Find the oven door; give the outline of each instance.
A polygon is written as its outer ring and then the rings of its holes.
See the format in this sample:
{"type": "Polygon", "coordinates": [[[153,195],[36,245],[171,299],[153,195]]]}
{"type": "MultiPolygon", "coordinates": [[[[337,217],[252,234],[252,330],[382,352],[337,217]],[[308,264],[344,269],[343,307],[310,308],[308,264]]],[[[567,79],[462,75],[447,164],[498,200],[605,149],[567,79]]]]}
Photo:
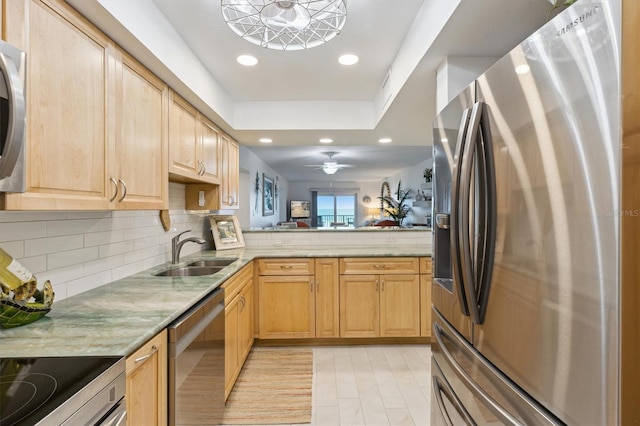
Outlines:
{"type": "Polygon", "coordinates": [[[225,341],[224,289],[219,288],[175,322],[168,327],[169,339],[169,425],[219,425],[224,411],[225,351],[225,341]]]}

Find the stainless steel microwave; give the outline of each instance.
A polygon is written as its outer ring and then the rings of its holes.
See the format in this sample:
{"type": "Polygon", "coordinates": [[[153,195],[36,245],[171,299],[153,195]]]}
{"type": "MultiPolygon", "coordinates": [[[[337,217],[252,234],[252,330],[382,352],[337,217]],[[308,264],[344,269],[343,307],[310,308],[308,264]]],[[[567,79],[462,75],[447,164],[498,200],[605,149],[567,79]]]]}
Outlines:
{"type": "Polygon", "coordinates": [[[0,40],[0,192],[25,192],[25,158],[26,94],[26,53],[7,43],[0,40]]]}

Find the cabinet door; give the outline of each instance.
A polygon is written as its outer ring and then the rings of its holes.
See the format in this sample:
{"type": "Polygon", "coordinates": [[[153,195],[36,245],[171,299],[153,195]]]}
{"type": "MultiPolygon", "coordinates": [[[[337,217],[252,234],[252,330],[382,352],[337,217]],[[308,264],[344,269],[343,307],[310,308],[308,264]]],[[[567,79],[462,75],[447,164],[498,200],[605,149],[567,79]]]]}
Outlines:
{"type": "Polygon", "coordinates": [[[201,166],[200,180],[207,183],[220,184],[220,132],[214,124],[199,113],[198,118],[198,160],[201,166]]]}
{"type": "Polygon", "coordinates": [[[239,320],[238,331],[238,343],[239,347],[238,352],[238,360],[239,368],[241,368],[252,347],[254,338],[253,297],[253,282],[247,284],[240,294],[239,320]]]}
{"type": "Polygon", "coordinates": [[[126,394],[127,424],[131,426],[142,425],[167,425],[167,334],[164,330],[152,339],[126,359],[126,394]]]}
{"type": "Polygon", "coordinates": [[[380,335],[379,330],[379,290],[380,284],[378,275],[344,275],[340,277],[340,337],[376,337],[380,335]]]}
{"type": "Polygon", "coordinates": [[[6,40],[27,52],[27,97],[26,194],[6,194],[4,208],[9,209],[109,209],[109,200],[113,191],[108,177],[107,154],[113,146],[113,103],[114,68],[113,45],[106,37],[63,2],[33,1],[7,1],[5,22],[12,22],[6,29],[6,40]]]}
{"type": "Polygon", "coordinates": [[[239,180],[239,145],[225,134],[221,134],[221,167],[222,171],[221,182],[221,208],[226,209],[238,209],[239,180]]]}
{"type": "Polygon", "coordinates": [[[236,297],[230,304],[225,307],[225,401],[229,395],[235,382],[238,372],[238,333],[239,329],[238,316],[238,303],[239,297],[236,297]]]}
{"type": "Polygon", "coordinates": [[[170,90],[169,133],[169,172],[175,180],[186,182],[198,180],[199,165],[197,161],[198,146],[197,133],[197,110],[186,101],[174,92],[170,90]]]}
{"type": "Polygon", "coordinates": [[[289,338],[315,338],[315,313],[314,280],[313,276],[259,276],[259,336],[264,339],[289,338]]]}
{"type": "Polygon", "coordinates": [[[315,260],[315,264],[316,294],[315,298],[316,320],[316,337],[320,338],[335,337],[339,337],[339,266],[338,259],[334,258],[320,258],[315,260]]]}
{"type": "Polygon", "coordinates": [[[119,189],[114,200],[116,209],[167,209],[168,197],[168,183],[167,160],[168,139],[167,130],[168,88],[164,83],[131,57],[123,52],[121,70],[116,81],[119,88],[116,98],[117,108],[115,160],[113,164],[116,173],[112,177],[119,189]]]}
{"type": "Polygon", "coordinates": [[[420,296],[421,328],[421,336],[431,337],[431,306],[432,300],[431,296],[432,264],[431,257],[420,257],[420,296]]]}
{"type": "Polygon", "coordinates": [[[408,337],[420,335],[420,300],[419,279],[418,275],[380,275],[380,337],[403,336],[408,337]]]}

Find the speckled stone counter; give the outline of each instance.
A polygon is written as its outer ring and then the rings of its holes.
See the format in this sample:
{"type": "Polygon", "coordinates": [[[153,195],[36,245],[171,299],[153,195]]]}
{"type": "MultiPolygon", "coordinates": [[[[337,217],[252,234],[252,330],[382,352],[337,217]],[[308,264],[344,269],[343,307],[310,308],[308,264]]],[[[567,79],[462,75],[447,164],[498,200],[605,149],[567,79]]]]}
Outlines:
{"type": "Polygon", "coordinates": [[[45,317],[31,324],[10,329],[0,329],[0,357],[23,357],[89,355],[128,355],[139,347],[209,293],[214,290],[246,264],[256,258],[265,257],[347,257],[380,256],[430,256],[429,246],[348,247],[294,248],[265,249],[251,248],[217,251],[205,251],[184,257],[180,265],[199,259],[226,258],[237,258],[237,260],[216,274],[197,277],[155,277],[155,273],[168,269],[173,266],[168,263],[54,303],[52,311],[45,317]]]}

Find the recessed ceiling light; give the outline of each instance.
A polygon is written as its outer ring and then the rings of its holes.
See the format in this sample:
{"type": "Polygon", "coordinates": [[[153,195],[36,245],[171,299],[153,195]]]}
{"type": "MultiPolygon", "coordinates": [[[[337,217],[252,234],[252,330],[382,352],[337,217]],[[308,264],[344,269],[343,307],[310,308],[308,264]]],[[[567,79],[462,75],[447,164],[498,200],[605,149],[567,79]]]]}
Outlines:
{"type": "Polygon", "coordinates": [[[249,55],[241,55],[237,57],[237,62],[242,65],[247,66],[253,66],[257,64],[258,62],[257,58],[253,56],[249,55]]]}
{"type": "Polygon", "coordinates": [[[352,65],[356,64],[359,60],[358,56],[357,56],[353,54],[344,54],[338,58],[339,63],[343,65],[352,65]]]}
{"type": "Polygon", "coordinates": [[[260,137],[259,142],[264,143],[272,143],[272,139],[268,138],[261,138],[260,137]]]}
{"type": "Polygon", "coordinates": [[[528,72],[529,72],[530,68],[529,65],[525,64],[520,64],[522,65],[518,65],[515,70],[517,74],[524,74],[528,72]]]}
{"type": "Polygon", "coordinates": [[[446,143],[448,142],[448,138],[442,138],[441,141],[442,143],[446,143]]]}
{"type": "Polygon", "coordinates": [[[329,144],[327,143],[332,143],[333,141],[333,139],[327,138],[323,138],[319,139],[319,142],[322,143],[329,144]]]}
{"type": "Polygon", "coordinates": [[[379,138],[379,143],[391,143],[392,141],[392,139],[390,138],[381,138],[380,140],[379,138]]]}

